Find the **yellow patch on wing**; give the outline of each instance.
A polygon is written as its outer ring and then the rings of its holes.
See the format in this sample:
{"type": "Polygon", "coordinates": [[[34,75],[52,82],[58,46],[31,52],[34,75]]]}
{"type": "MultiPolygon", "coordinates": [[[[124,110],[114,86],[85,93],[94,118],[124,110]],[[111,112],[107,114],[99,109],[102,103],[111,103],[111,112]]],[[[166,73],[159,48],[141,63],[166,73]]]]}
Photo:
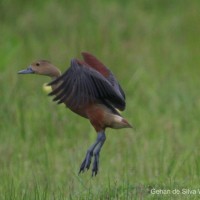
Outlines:
{"type": "Polygon", "coordinates": [[[42,87],[43,91],[46,93],[50,93],[52,90],[51,86],[48,86],[47,83],[44,83],[42,87]]]}

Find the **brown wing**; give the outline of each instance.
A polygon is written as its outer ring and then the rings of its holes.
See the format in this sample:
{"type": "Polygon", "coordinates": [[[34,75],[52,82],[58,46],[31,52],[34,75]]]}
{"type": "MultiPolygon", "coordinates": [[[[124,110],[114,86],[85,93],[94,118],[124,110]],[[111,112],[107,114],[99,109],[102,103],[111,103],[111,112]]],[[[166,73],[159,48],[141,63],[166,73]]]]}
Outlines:
{"type": "Polygon", "coordinates": [[[118,82],[111,71],[99,60],[93,55],[87,52],[82,52],[82,56],[83,56],[85,62],[92,68],[96,70],[104,76],[111,84],[117,93],[119,93],[119,95],[121,95],[124,99],[125,101],[125,94],[123,90],[118,82]]]}
{"type": "Polygon", "coordinates": [[[116,92],[110,82],[101,74],[97,71],[84,65],[84,64],[75,59],[72,59],[70,67],[64,74],[55,80],[49,83],[49,85],[53,85],[58,84],[59,86],[48,95],[56,95],[53,101],[58,101],[58,103],[66,103],[67,107],[75,108],[82,105],[100,100],[104,101],[105,100],[109,101],[113,106],[123,111],[125,107],[125,102],[124,98],[116,92]]]}

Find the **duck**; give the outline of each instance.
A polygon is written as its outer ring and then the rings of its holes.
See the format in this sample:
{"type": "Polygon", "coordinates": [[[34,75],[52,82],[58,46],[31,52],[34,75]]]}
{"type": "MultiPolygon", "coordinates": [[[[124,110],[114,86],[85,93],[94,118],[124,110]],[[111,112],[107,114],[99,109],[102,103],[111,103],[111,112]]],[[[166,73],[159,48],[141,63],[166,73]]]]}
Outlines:
{"type": "Polygon", "coordinates": [[[89,169],[93,159],[92,176],[96,176],[99,170],[99,163],[100,153],[106,139],[106,135],[105,132],[107,128],[119,129],[124,128],[132,128],[132,125],[122,116],[120,111],[124,111],[126,107],[125,93],[113,74],[101,61],[89,52],[82,52],[83,61],[74,57],[71,61],[69,68],[61,75],[61,71],[48,60],[39,60],[32,63],[25,69],[18,72],[18,74],[33,74],[47,76],[51,78],[51,80],[48,84],[53,90],[47,95],[54,96],[53,101],[55,101],[59,104],[65,104],[68,109],[82,117],[88,119],[97,133],[97,137],[94,143],[87,149],[85,157],[81,165],[80,164],[79,174],[89,169]]]}

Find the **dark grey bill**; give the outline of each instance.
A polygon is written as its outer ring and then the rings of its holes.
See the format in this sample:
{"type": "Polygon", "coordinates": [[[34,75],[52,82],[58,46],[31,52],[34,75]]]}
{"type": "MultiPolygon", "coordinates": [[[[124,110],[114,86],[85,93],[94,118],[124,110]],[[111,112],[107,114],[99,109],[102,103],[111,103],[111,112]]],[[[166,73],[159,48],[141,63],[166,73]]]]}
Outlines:
{"type": "Polygon", "coordinates": [[[19,74],[33,74],[34,72],[31,67],[27,67],[29,68],[22,70],[17,73],[19,74]]]}

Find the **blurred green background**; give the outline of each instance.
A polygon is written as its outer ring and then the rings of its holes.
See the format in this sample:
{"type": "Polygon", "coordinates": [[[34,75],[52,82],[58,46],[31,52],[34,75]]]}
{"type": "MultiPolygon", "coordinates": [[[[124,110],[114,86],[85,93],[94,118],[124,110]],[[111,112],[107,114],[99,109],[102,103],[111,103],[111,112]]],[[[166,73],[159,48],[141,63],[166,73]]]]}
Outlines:
{"type": "Polygon", "coordinates": [[[90,0],[70,1],[37,0],[33,1],[24,1],[0,0],[0,91],[1,95],[0,126],[0,199],[157,199],[164,198],[189,199],[198,198],[198,195],[154,195],[150,193],[151,188],[162,189],[198,189],[200,182],[200,142],[199,138],[200,128],[200,97],[199,90],[200,58],[199,54],[200,40],[200,1],[178,0],[134,0],[118,1],[110,0],[94,1],[90,0]],[[91,179],[91,170],[78,176],[79,167],[89,145],[95,140],[96,134],[89,122],[71,112],[63,106],[57,106],[42,90],[43,83],[50,80],[46,77],[32,75],[22,76],[17,75],[17,71],[25,68],[32,62],[38,59],[48,59],[64,72],[69,65],[70,59],[76,57],[80,58],[80,51],[88,51],[95,55],[112,70],[121,84],[127,96],[127,108],[123,115],[136,128],[119,130],[107,129],[107,139],[101,154],[99,175],[91,179]]]}

